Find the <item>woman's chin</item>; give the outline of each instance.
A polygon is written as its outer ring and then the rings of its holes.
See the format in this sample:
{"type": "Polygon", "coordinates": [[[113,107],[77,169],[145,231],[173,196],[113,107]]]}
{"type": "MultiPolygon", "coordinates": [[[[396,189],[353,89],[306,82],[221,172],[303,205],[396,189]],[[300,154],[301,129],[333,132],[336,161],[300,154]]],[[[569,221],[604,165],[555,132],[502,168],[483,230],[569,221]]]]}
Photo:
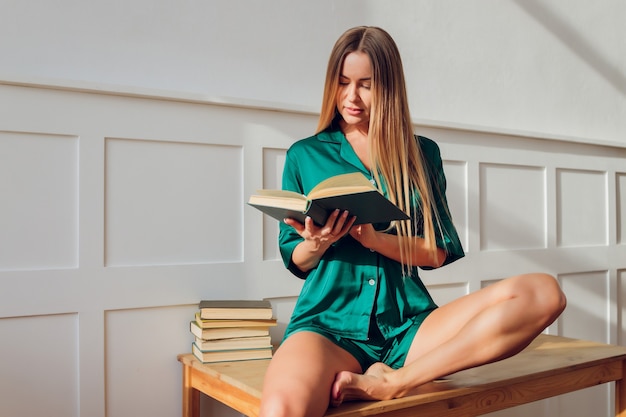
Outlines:
{"type": "Polygon", "coordinates": [[[342,117],[346,125],[351,126],[356,126],[361,125],[368,126],[369,124],[369,120],[368,118],[361,115],[357,116],[349,114],[342,113],[342,117]]]}

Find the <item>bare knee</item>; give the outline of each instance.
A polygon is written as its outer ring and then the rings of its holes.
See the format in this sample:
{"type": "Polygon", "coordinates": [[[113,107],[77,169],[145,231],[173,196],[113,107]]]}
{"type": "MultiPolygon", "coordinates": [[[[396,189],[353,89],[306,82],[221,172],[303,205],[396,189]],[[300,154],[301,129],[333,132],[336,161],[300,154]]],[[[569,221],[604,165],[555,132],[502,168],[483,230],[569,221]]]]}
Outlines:
{"type": "Polygon", "coordinates": [[[264,395],[261,403],[259,417],[283,417],[300,416],[304,415],[303,410],[297,410],[289,400],[286,395],[282,395],[279,393],[274,393],[271,395],[264,395]]]}
{"type": "Polygon", "coordinates": [[[523,287],[529,299],[529,306],[536,315],[538,315],[539,322],[546,326],[552,323],[565,309],[567,302],[566,297],[562,290],[556,278],[548,274],[542,273],[533,273],[524,275],[517,278],[524,283],[523,287]]]}

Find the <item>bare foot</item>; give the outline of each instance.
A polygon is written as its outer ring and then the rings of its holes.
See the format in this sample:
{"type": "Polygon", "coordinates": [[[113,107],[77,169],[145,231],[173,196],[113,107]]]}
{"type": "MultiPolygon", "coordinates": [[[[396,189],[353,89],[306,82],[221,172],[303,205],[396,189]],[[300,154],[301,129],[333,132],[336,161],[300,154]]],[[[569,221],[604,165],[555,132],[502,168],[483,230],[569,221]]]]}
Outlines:
{"type": "Polygon", "coordinates": [[[363,374],[358,374],[347,371],[339,372],[336,376],[332,387],[331,396],[331,405],[337,407],[344,401],[363,400],[381,400],[395,398],[398,392],[396,388],[392,386],[389,380],[389,376],[396,371],[382,363],[375,363],[363,374]]]}

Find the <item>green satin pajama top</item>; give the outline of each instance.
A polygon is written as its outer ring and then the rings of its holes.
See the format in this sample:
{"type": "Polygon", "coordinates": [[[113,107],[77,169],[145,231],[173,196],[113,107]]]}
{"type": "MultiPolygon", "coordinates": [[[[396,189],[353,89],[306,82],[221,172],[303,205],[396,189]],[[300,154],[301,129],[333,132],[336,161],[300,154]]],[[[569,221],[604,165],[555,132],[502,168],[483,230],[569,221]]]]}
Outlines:
{"type": "MultiPolygon", "coordinates": [[[[410,276],[403,276],[401,264],[364,247],[349,235],[334,243],[324,254],[317,267],[304,274],[290,260],[295,246],[303,240],[292,227],[281,222],[279,238],[280,253],[286,266],[293,274],[305,280],[284,338],[301,328],[319,328],[341,337],[359,340],[367,340],[371,324],[375,323],[385,338],[395,336],[410,326],[413,319],[437,307],[418,275],[418,271],[415,267],[410,276]]],[[[332,127],[316,135],[294,143],[287,152],[283,175],[283,189],[306,194],[321,181],[335,175],[360,171],[371,180],[373,176],[364,166],[341,131],[332,127]]],[[[437,245],[446,250],[447,256],[444,265],[463,257],[464,253],[455,228],[450,217],[445,195],[446,183],[439,148],[435,142],[424,137],[417,138],[428,164],[434,194],[442,221],[443,234],[436,230],[437,245]]],[[[373,225],[378,230],[385,230],[387,225],[373,225]]]]}

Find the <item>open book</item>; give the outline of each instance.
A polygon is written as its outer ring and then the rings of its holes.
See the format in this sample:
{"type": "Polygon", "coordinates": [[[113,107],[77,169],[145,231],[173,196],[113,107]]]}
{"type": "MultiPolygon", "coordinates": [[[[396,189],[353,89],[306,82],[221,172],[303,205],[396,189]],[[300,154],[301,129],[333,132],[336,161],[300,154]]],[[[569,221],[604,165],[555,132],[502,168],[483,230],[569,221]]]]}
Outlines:
{"type": "Polygon", "coordinates": [[[378,190],[362,173],[358,172],[334,176],[321,182],[312,189],[308,195],[302,195],[295,192],[282,190],[259,190],[256,195],[250,197],[248,204],[281,221],[286,218],[292,218],[304,223],[305,216],[310,216],[318,226],[324,225],[328,217],[334,209],[347,210],[351,216],[356,216],[355,224],[378,223],[385,223],[394,220],[405,220],[410,218],[406,214],[381,194],[378,190]]]}

